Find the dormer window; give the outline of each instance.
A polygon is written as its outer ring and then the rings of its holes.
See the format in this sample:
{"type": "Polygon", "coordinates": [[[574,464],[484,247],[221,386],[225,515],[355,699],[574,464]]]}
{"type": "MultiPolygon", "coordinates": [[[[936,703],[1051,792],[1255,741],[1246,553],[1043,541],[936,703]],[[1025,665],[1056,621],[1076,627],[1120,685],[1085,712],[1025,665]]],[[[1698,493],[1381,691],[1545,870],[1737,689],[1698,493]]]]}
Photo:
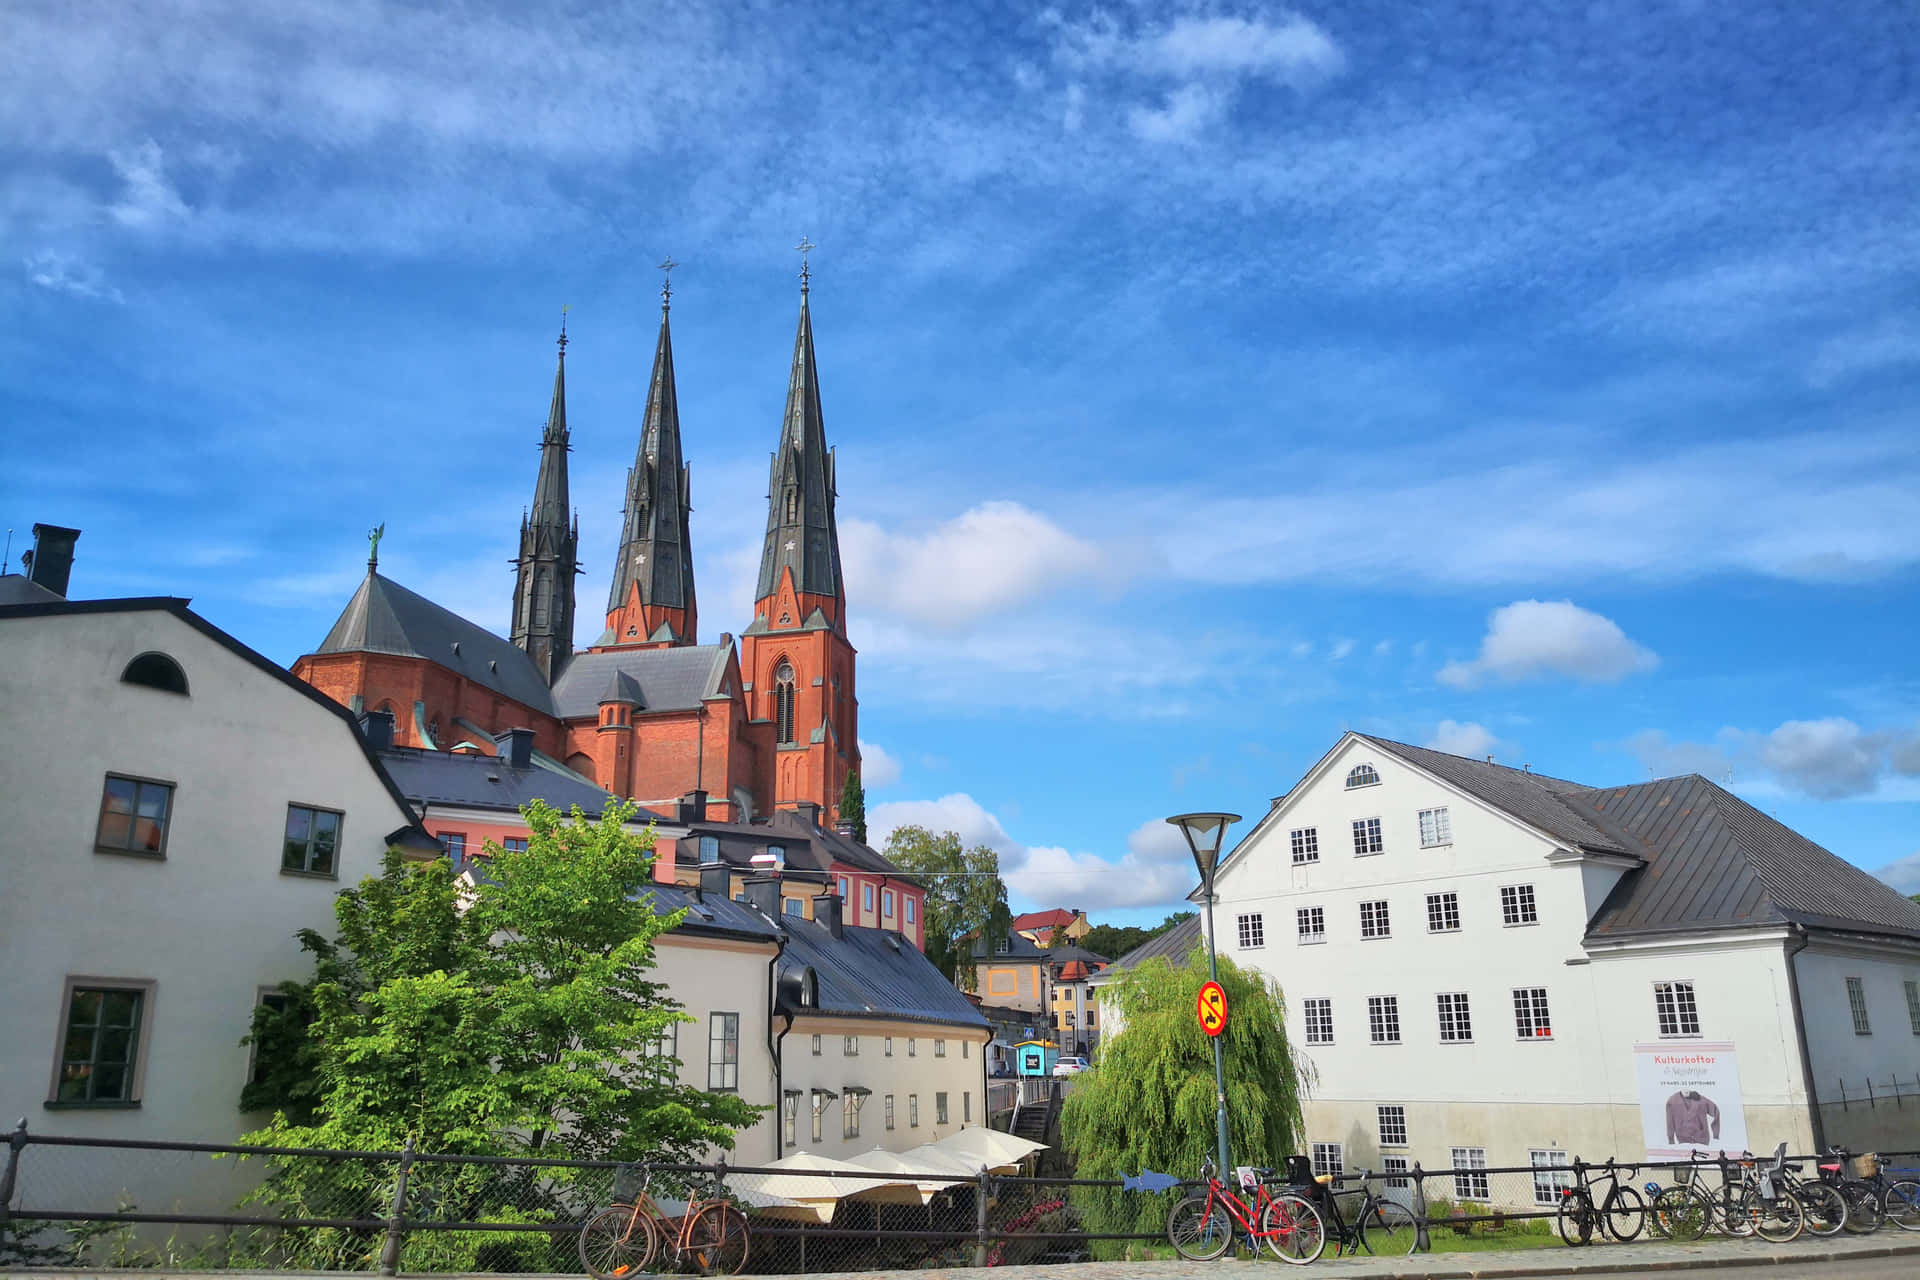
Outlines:
{"type": "Polygon", "coordinates": [[[996,955],[1001,955],[1010,953],[1010,939],[1002,938],[996,941],[994,949],[996,955]]]}
{"type": "Polygon", "coordinates": [[[1379,774],[1370,763],[1362,763],[1352,768],[1346,777],[1345,789],[1354,789],[1380,784],[1379,774]]]}
{"type": "Polygon", "coordinates": [[[707,835],[699,837],[699,847],[700,863],[705,864],[714,864],[720,861],[719,843],[716,836],[707,835]]]}
{"type": "Polygon", "coordinates": [[[148,652],[135,657],[124,670],[121,679],[125,683],[134,684],[184,696],[189,694],[188,684],[182,669],[176,661],[164,653],[148,652]]]}

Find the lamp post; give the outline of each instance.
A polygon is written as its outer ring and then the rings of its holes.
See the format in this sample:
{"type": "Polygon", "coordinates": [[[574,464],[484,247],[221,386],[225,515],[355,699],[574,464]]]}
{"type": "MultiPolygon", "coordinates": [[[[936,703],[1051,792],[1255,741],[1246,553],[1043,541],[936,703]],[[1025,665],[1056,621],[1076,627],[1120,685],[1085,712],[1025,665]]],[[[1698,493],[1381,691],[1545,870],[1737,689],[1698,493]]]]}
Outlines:
{"type": "MultiPolygon", "coordinates": [[[[1170,817],[1165,821],[1178,827],[1186,839],[1198,870],[1206,905],[1206,926],[1210,980],[1218,981],[1217,956],[1214,932],[1214,880],[1227,827],[1240,820],[1240,815],[1224,813],[1190,813],[1170,817]]],[[[1221,1037],[1215,1034],[1212,1038],[1216,1087],[1217,1158],[1220,1178],[1227,1179],[1229,1170],[1228,1122],[1221,1037]]]]}

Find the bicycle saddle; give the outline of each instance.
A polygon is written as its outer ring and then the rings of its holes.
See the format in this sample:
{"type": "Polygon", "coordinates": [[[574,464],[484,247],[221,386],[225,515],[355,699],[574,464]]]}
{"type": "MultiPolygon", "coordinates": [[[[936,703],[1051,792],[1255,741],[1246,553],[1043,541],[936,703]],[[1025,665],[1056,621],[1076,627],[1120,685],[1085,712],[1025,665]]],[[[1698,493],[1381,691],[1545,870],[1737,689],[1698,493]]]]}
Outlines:
{"type": "Polygon", "coordinates": [[[1317,1174],[1313,1180],[1318,1184],[1324,1186],[1331,1184],[1334,1180],[1334,1175],[1330,1174],[1317,1174]]]}
{"type": "Polygon", "coordinates": [[[1825,1172],[1836,1173],[1840,1172],[1842,1167],[1841,1164],[1837,1163],[1825,1163],[1818,1165],[1819,1169],[1825,1172]]]}

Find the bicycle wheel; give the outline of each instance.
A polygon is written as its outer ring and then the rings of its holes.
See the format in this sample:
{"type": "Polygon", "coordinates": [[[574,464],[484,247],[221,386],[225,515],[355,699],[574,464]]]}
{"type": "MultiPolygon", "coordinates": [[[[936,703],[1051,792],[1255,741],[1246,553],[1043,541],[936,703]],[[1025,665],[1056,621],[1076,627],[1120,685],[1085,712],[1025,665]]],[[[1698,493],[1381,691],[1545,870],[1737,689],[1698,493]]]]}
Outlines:
{"type": "Polygon", "coordinates": [[[1301,1265],[1315,1261],[1323,1251],[1325,1243],[1325,1225],[1316,1208],[1302,1197],[1283,1193],[1271,1200],[1263,1212],[1259,1226],[1260,1233],[1275,1256],[1284,1262],[1301,1265]]]}
{"type": "Polygon", "coordinates": [[[1605,1199],[1602,1220],[1608,1233],[1617,1241],[1626,1242],[1636,1238],[1645,1225],[1645,1201],[1636,1189],[1623,1183],[1614,1188],[1605,1199]]]}
{"type": "Polygon", "coordinates": [[[1594,1224],[1594,1211],[1590,1200],[1582,1190],[1562,1195],[1556,1219],[1559,1235],[1570,1248],[1589,1244],[1594,1224]]]}
{"type": "Polygon", "coordinates": [[[1182,1257],[1192,1261],[1209,1261],[1220,1257],[1231,1247],[1233,1240],[1233,1224],[1227,1209],[1216,1204],[1207,1196],[1195,1195],[1180,1201],[1170,1212],[1168,1222],[1168,1240],[1182,1257]]]}
{"type": "Polygon", "coordinates": [[[1910,1231],[1920,1231],[1920,1182],[1910,1179],[1903,1179],[1891,1183],[1886,1189],[1881,1201],[1884,1219],[1903,1230],[1910,1231]]]}
{"type": "Polygon", "coordinates": [[[1770,1200],[1763,1199],[1756,1188],[1750,1187],[1743,1196],[1738,1211],[1752,1226],[1753,1231],[1762,1239],[1770,1243],[1787,1243],[1797,1238],[1804,1229],[1805,1221],[1799,1202],[1790,1194],[1778,1194],[1770,1200]]]}
{"type": "Polygon", "coordinates": [[[1653,1227],[1661,1235],[1679,1242],[1688,1242],[1700,1239],[1708,1231],[1712,1218],[1712,1205],[1702,1194],[1689,1187],[1675,1185],[1663,1188],[1654,1199],[1650,1216],[1653,1227]]]}
{"type": "Polygon", "coordinates": [[[686,1258],[704,1275],[735,1275],[745,1266],[750,1246],[750,1234],[745,1215],[730,1203],[710,1202],[699,1209],[686,1229],[686,1258]]]}
{"type": "Polygon", "coordinates": [[[1410,1255],[1417,1249],[1419,1233],[1416,1219],[1408,1209],[1394,1201],[1376,1201],[1361,1215],[1358,1225],[1360,1242],[1370,1251],[1380,1255],[1410,1255]]]}
{"type": "Polygon", "coordinates": [[[1822,1183],[1803,1183],[1794,1189],[1795,1196],[1799,1201],[1805,1219],[1806,1229],[1817,1236],[1832,1236],[1843,1230],[1848,1220],[1849,1210],[1847,1202],[1836,1188],[1822,1183]]]}
{"type": "Polygon", "coordinates": [[[636,1214],[632,1207],[615,1205],[601,1210],[588,1219],[578,1236],[578,1254],[584,1270],[595,1280],[620,1280],[645,1270],[652,1260],[657,1244],[653,1226],[646,1214],[636,1214]]]}
{"type": "Polygon", "coordinates": [[[1847,1202],[1848,1211],[1845,1228],[1850,1234],[1871,1234],[1879,1229],[1885,1219],[1877,1191],[1870,1185],[1860,1182],[1847,1182],[1840,1185],[1840,1192],[1847,1202]]]}

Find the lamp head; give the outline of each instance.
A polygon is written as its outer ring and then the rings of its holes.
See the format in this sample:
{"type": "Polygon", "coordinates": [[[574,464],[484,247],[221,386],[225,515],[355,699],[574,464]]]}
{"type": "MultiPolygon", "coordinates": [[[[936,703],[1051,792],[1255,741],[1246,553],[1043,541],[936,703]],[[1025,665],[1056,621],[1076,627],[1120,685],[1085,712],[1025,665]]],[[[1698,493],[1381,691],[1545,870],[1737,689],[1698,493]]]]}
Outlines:
{"type": "Polygon", "coordinates": [[[1240,815],[1225,813],[1189,813],[1166,818],[1169,824],[1177,826],[1185,836],[1204,887],[1210,892],[1213,875],[1217,868],[1227,827],[1240,820],[1240,815]]]}

